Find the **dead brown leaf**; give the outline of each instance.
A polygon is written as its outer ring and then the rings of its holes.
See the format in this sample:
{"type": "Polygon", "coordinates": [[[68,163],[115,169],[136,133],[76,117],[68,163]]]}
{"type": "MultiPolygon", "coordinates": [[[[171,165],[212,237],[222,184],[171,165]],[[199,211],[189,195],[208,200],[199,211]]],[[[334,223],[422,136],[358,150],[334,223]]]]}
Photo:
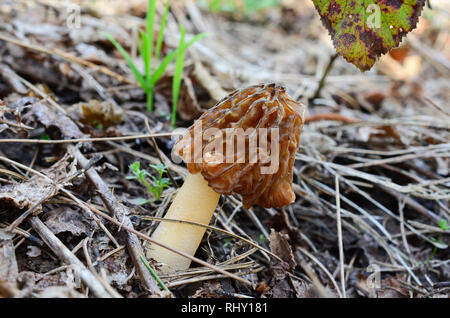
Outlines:
{"type": "Polygon", "coordinates": [[[106,259],[103,263],[107,274],[108,280],[111,284],[114,282],[117,286],[122,287],[127,283],[127,279],[130,273],[127,267],[128,254],[123,250],[106,259]]]}
{"type": "MultiPolygon", "coordinates": [[[[19,209],[23,209],[27,210],[40,203],[47,198],[51,197],[57,193],[57,190],[52,181],[43,179],[39,177],[32,177],[29,181],[20,183],[15,183],[11,185],[7,185],[0,187],[0,210],[8,210],[12,206],[19,209]]],[[[40,207],[35,207],[35,213],[39,213],[41,209],[40,207]]]]}
{"type": "Polygon", "coordinates": [[[300,280],[295,279],[291,277],[290,276],[290,280],[293,287],[296,293],[296,298],[314,298],[316,297],[313,285],[305,282],[306,281],[300,280]]]}
{"type": "Polygon", "coordinates": [[[271,279],[269,284],[271,288],[272,297],[277,298],[284,298],[293,297],[295,293],[290,280],[288,273],[293,270],[296,264],[292,250],[288,240],[288,234],[283,234],[272,229],[269,238],[269,242],[270,250],[284,261],[280,262],[275,260],[271,261],[270,267],[271,279]]]}
{"type": "Polygon", "coordinates": [[[224,298],[224,291],[220,283],[221,282],[213,281],[211,282],[207,282],[203,284],[203,286],[198,289],[193,296],[193,298],[224,298]]]}
{"type": "MultiPolygon", "coordinates": [[[[19,209],[25,209],[27,210],[39,204],[55,195],[58,192],[56,184],[71,185],[64,180],[70,175],[73,175],[76,170],[75,161],[69,162],[70,155],[67,154],[51,167],[40,171],[50,179],[45,179],[35,175],[25,182],[10,184],[0,187],[0,210],[6,210],[12,206],[19,209]]],[[[37,206],[33,212],[36,214],[40,212],[41,207],[37,206]]]]}
{"type": "Polygon", "coordinates": [[[407,289],[399,281],[406,281],[408,275],[404,274],[397,274],[394,276],[389,276],[381,281],[381,288],[377,290],[377,298],[404,298],[409,297],[409,293],[407,289]]]}
{"type": "Polygon", "coordinates": [[[122,121],[124,113],[123,109],[112,103],[107,101],[92,100],[87,103],[83,102],[75,104],[68,109],[72,119],[81,121],[82,123],[94,126],[101,125],[105,128],[107,128],[118,123],[122,121]]]}
{"type": "Polygon", "coordinates": [[[56,234],[64,232],[69,232],[75,236],[79,236],[83,234],[88,235],[97,227],[95,222],[91,222],[91,220],[85,217],[81,211],[76,211],[71,208],[67,207],[60,207],[62,208],[57,208],[45,214],[45,220],[44,222],[53,233],[56,234]]]}
{"type": "Polygon", "coordinates": [[[255,287],[255,290],[257,294],[261,296],[269,292],[271,288],[269,287],[265,281],[259,283],[257,283],[255,287]]]}
{"type": "Polygon", "coordinates": [[[265,225],[274,230],[288,235],[287,239],[291,246],[295,248],[295,246],[300,244],[301,240],[301,235],[298,229],[290,224],[289,218],[286,212],[283,209],[281,212],[269,218],[264,221],[265,225]]]}
{"type": "Polygon", "coordinates": [[[70,139],[85,138],[89,136],[84,134],[83,134],[75,123],[68,116],[60,114],[61,113],[53,111],[48,107],[40,102],[36,102],[32,104],[31,110],[23,116],[28,122],[32,122],[36,120],[46,127],[50,131],[56,128],[65,139],[70,139]]]}
{"type": "Polygon", "coordinates": [[[272,228],[269,239],[270,241],[269,245],[271,251],[282,259],[286,264],[288,269],[293,269],[296,265],[296,264],[292,250],[288,240],[289,240],[289,236],[276,231],[272,228]]]}

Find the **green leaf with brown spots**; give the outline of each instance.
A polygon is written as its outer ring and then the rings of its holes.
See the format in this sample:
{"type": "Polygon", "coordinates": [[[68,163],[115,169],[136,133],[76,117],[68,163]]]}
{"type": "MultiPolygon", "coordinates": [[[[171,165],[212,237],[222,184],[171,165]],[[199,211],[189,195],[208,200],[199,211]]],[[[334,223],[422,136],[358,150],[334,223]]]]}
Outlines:
{"type": "Polygon", "coordinates": [[[399,45],[404,35],[414,29],[416,25],[424,4],[426,0],[313,0],[314,3],[323,23],[328,30],[333,40],[336,51],[348,61],[362,70],[369,70],[374,64],[377,58],[399,45]]]}

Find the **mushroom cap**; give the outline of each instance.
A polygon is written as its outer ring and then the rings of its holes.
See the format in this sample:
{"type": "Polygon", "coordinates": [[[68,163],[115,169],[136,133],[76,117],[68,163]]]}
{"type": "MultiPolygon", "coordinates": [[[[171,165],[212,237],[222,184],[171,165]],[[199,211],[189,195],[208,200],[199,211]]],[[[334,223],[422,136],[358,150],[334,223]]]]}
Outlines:
{"type": "Polygon", "coordinates": [[[262,84],[235,91],[220,101],[215,106],[204,113],[175,144],[175,150],[186,163],[190,173],[201,173],[208,183],[217,193],[224,194],[239,193],[242,197],[244,207],[248,208],[253,205],[257,205],[268,208],[285,206],[296,200],[292,185],[293,174],[292,170],[295,159],[295,154],[300,142],[300,136],[304,120],[305,107],[288,96],[284,87],[277,84],[262,84]]]}

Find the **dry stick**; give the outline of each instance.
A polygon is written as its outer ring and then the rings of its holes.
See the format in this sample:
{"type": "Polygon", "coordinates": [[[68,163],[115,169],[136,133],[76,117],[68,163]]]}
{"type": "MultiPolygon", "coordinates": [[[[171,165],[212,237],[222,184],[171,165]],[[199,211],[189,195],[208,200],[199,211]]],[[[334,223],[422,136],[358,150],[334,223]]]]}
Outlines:
{"type": "Polygon", "coordinates": [[[306,261],[301,258],[299,253],[298,251],[295,255],[297,259],[297,261],[311,280],[313,284],[316,288],[319,295],[323,298],[330,298],[330,296],[326,289],[323,285],[320,280],[306,261]]]}
{"type": "Polygon", "coordinates": [[[240,240],[252,246],[256,249],[268,254],[282,263],[282,259],[279,256],[260,246],[256,243],[250,240],[238,235],[231,232],[214,226],[193,222],[175,219],[163,218],[147,216],[144,216],[140,219],[144,219],[156,221],[171,222],[188,224],[209,229],[210,230],[219,232],[230,236],[240,240]]]}
{"type": "Polygon", "coordinates": [[[54,195],[54,193],[53,189],[50,190],[48,194],[44,196],[34,205],[26,211],[19,216],[19,217],[15,219],[7,229],[7,231],[12,232],[16,229],[16,227],[22,223],[29,215],[39,207],[41,206],[43,202],[47,200],[54,195]]]}
{"type": "Polygon", "coordinates": [[[15,123],[2,119],[0,119],[0,123],[3,124],[5,124],[9,126],[18,128],[23,129],[33,130],[33,128],[25,125],[23,124],[19,124],[15,123]]]}
{"type": "MultiPolygon", "coordinates": [[[[29,233],[29,231],[18,228],[14,228],[12,232],[16,234],[20,235],[37,245],[42,246],[44,246],[44,244],[40,239],[33,235],[29,233]]],[[[10,225],[11,224],[0,222],[0,229],[3,228],[7,229],[10,225]]]]}
{"type": "Polygon", "coordinates": [[[425,96],[422,98],[429,103],[441,112],[447,116],[449,116],[450,118],[450,112],[449,112],[441,107],[442,106],[437,105],[434,101],[429,98],[425,96]]]}
{"type": "Polygon", "coordinates": [[[27,180],[27,177],[25,176],[10,170],[0,168],[0,173],[6,174],[21,180],[23,181],[27,180]]]}
{"type": "Polygon", "coordinates": [[[380,176],[373,175],[362,171],[351,168],[350,167],[328,162],[298,153],[296,155],[296,159],[308,162],[309,163],[314,162],[341,172],[341,174],[349,176],[354,176],[363,179],[372,183],[375,185],[381,185],[389,187],[391,189],[401,193],[413,193],[415,196],[428,199],[430,198],[435,200],[438,197],[435,195],[433,196],[421,193],[417,193],[413,188],[417,188],[417,185],[400,185],[391,181],[385,177],[381,178],[380,176]]]}
{"type": "Polygon", "coordinates": [[[27,91],[26,87],[14,76],[15,72],[7,65],[0,63],[0,76],[13,90],[14,91],[22,95],[26,95],[27,91]]]}
{"type": "Polygon", "coordinates": [[[253,223],[263,234],[266,239],[269,240],[269,234],[260,221],[251,208],[249,209],[244,209],[250,219],[253,223]]]}
{"type": "Polygon", "coordinates": [[[321,78],[317,89],[314,95],[308,100],[311,102],[312,102],[317,98],[319,97],[323,88],[324,87],[326,78],[332,67],[334,63],[334,62],[338,56],[337,52],[336,54],[332,55],[328,64],[321,78]]]}
{"type": "MultiPolygon", "coordinates": [[[[214,275],[210,275],[191,278],[185,279],[185,280],[170,282],[166,283],[167,288],[171,288],[192,283],[196,283],[201,281],[210,280],[215,280],[223,278],[225,276],[218,274],[214,275]]],[[[246,271],[244,272],[240,272],[239,275],[247,275],[254,274],[263,270],[263,269],[264,268],[260,267],[255,269],[246,271]]]]}
{"type": "Polygon", "coordinates": [[[336,198],[337,228],[338,242],[339,250],[340,270],[342,294],[343,294],[343,298],[346,298],[345,277],[344,272],[345,271],[344,266],[344,254],[343,245],[342,232],[341,217],[340,200],[339,177],[338,173],[335,176],[336,198]]]}
{"type": "Polygon", "coordinates": [[[40,96],[46,101],[53,107],[64,114],[66,114],[66,112],[64,108],[63,108],[51,98],[41,90],[31,83],[20,76],[14,72],[13,76],[14,76],[25,85],[34,92],[40,96]]]}
{"type": "MultiPolygon", "coordinates": [[[[92,263],[93,266],[95,266],[100,262],[98,261],[103,261],[118,252],[125,248],[125,246],[121,246],[117,248],[112,250],[101,257],[97,260],[92,263]]],[[[43,274],[43,277],[54,274],[55,273],[64,270],[68,267],[67,265],[63,265],[63,266],[58,267],[51,270],[43,274]]],[[[78,251],[78,246],[81,248],[83,244],[83,241],[81,241],[78,245],[77,247],[72,250],[72,253],[76,254],[77,249],[78,251]]]]}
{"type": "Polygon", "coordinates": [[[172,133],[143,134],[127,136],[109,137],[89,138],[67,139],[53,140],[31,139],[0,139],[0,143],[24,143],[45,144],[55,144],[72,143],[87,142],[118,141],[131,140],[145,138],[157,137],[177,135],[181,133],[172,132],[172,133]]]}
{"type": "MultiPolygon", "coordinates": [[[[206,269],[199,267],[201,268],[195,268],[182,272],[176,272],[168,274],[160,274],[160,278],[172,281],[176,281],[176,279],[180,279],[182,277],[190,277],[199,276],[211,273],[211,269],[206,269]]],[[[228,264],[228,265],[223,262],[219,264],[225,270],[231,270],[244,269],[255,268],[256,264],[254,261],[250,261],[250,262],[234,264],[228,264]]],[[[242,272],[239,272],[239,275],[242,275],[242,272]]]]}
{"type": "Polygon", "coordinates": [[[415,201],[415,200],[408,196],[404,194],[396,192],[389,188],[380,184],[377,186],[400,201],[404,201],[406,205],[432,220],[437,224],[439,223],[440,219],[437,215],[428,209],[424,207],[415,201]]]}
{"type": "Polygon", "coordinates": [[[51,55],[58,56],[68,61],[76,63],[91,68],[111,77],[123,82],[136,85],[137,87],[138,83],[112,71],[105,67],[97,65],[93,63],[80,58],[58,49],[47,49],[43,47],[35,45],[24,43],[16,39],[11,38],[0,34],[0,40],[6,41],[14,44],[28,49],[34,51],[51,55]]]}
{"type": "MultiPolygon", "coordinates": [[[[108,209],[117,219],[122,220],[122,223],[130,228],[133,228],[132,223],[127,215],[127,208],[118,201],[95,170],[89,168],[85,173],[88,178],[94,185],[97,189],[97,191],[105,205],[108,209]]],[[[143,284],[152,294],[161,293],[161,289],[155,280],[142,262],[140,258],[144,253],[138,238],[135,234],[129,232],[125,232],[126,240],[129,252],[143,284]]],[[[69,146],[69,151],[72,151],[75,158],[83,168],[85,167],[89,162],[79,150],[73,146],[69,146]]]]}
{"type": "Polygon", "coordinates": [[[93,262],[93,266],[95,266],[101,261],[103,261],[110,257],[116,253],[119,252],[125,248],[125,246],[121,246],[117,248],[112,250],[100,257],[96,260],[93,262]]]}
{"type": "Polygon", "coordinates": [[[359,120],[357,119],[341,115],[342,114],[332,113],[326,113],[322,114],[318,114],[310,116],[308,116],[305,120],[305,124],[307,124],[324,120],[333,121],[339,121],[345,123],[352,123],[359,122],[359,120]]]}
{"type": "Polygon", "coordinates": [[[53,234],[38,217],[33,217],[29,219],[33,228],[56,255],[66,264],[71,266],[75,273],[97,297],[108,298],[112,298],[98,280],[70,250],[53,234]]]}
{"type": "Polygon", "coordinates": [[[400,218],[400,229],[402,240],[404,247],[410,258],[412,257],[412,254],[407,241],[405,229],[404,210],[405,202],[403,201],[398,201],[399,209],[398,207],[400,218]]]}
{"type": "Polygon", "coordinates": [[[88,246],[87,245],[90,238],[86,237],[82,242],[84,255],[89,269],[98,280],[111,295],[115,298],[123,298],[115,289],[110,286],[104,278],[97,274],[97,273],[94,267],[88,250],[88,246]]]}
{"type": "MultiPolygon", "coordinates": [[[[391,217],[396,220],[401,224],[403,223],[404,226],[408,228],[411,232],[425,240],[434,245],[435,243],[415,229],[411,224],[405,223],[404,222],[400,217],[393,213],[383,205],[381,204],[377,201],[372,198],[371,198],[369,194],[361,190],[356,186],[350,182],[345,178],[341,177],[344,182],[353,190],[359,194],[377,207],[382,211],[391,217]]],[[[440,228],[430,227],[434,229],[438,229],[440,228]]],[[[424,209],[426,209],[420,205],[418,205],[424,209]]],[[[411,221],[409,223],[413,224],[411,222],[411,221]]]]}
{"type": "Polygon", "coordinates": [[[419,158],[435,158],[439,156],[442,157],[448,157],[450,154],[449,152],[444,152],[448,149],[444,149],[441,153],[439,150],[420,153],[416,153],[404,155],[399,156],[395,157],[373,160],[367,162],[352,164],[345,166],[347,167],[355,169],[389,163],[400,163],[409,160],[419,158]]]}
{"type": "MultiPolygon", "coordinates": [[[[119,150],[126,153],[138,158],[141,158],[148,161],[153,164],[157,164],[160,162],[157,158],[132,149],[129,147],[122,145],[109,141],[107,143],[113,146],[119,150]]],[[[181,166],[174,164],[169,161],[166,161],[166,166],[171,170],[175,172],[179,175],[185,177],[189,174],[188,173],[187,169],[181,166]]]]}
{"type": "MultiPolygon", "coordinates": [[[[329,278],[333,284],[340,298],[343,298],[343,296],[339,288],[337,283],[332,275],[322,263],[313,255],[303,248],[302,247],[298,247],[298,250],[300,251],[308,257],[322,269],[329,278]]],[[[299,255],[299,252],[296,253],[297,254],[298,253],[299,255]]]]}

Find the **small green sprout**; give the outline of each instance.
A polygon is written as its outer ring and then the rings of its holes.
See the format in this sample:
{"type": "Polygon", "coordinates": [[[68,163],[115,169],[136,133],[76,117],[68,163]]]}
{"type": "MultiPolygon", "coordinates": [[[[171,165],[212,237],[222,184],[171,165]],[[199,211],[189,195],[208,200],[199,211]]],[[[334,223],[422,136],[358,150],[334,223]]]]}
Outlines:
{"type": "Polygon", "coordinates": [[[231,238],[226,238],[224,239],[225,243],[223,244],[223,248],[225,248],[231,244],[232,240],[231,238]]]}
{"type": "Polygon", "coordinates": [[[447,221],[442,219],[440,220],[439,220],[438,224],[441,229],[445,231],[450,230],[450,226],[447,225],[447,221]]]}
{"type": "Polygon", "coordinates": [[[263,233],[262,232],[259,236],[258,241],[260,244],[264,243],[265,239],[266,239],[263,233]]]}
{"type": "MultiPolygon", "coordinates": [[[[442,219],[438,221],[438,223],[439,227],[444,231],[446,231],[450,230],[450,228],[447,224],[447,221],[442,219]]],[[[438,248],[437,246],[434,246],[430,256],[425,260],[425,263],[429,263],[429,261],[433,259],[437,252],[438,248]]],[[[439,237],[437,240],[435,237],[430,237],[430,240],[435,243],[440,244],[441,242],[442,236],[442,232],[441,234],[440,232],[439,237]]]]}
{"type": "MultiPolygon", "coordinates": [[[[158,173],[158,177],[156,177],[151,174],[145,169],[140,169],[140,163],[138,160],[129,166],[132,175],[125,177],[129,180],[138,180],[146,187],[148,192],[152,193],[155,202],[159,199],[164,189],[170,187],[170,182],[168,178],[163,178],[163,174],[167,172],[167,167],[160,163],[156,165],[150,165],[151,168],[155,169],[158,173]]],[[[134,204],[141,205],[150,202],[149,200],[143,199],[134,200],[134,204]]]]}
{"type": "Polygon", "coordinates": [[[220,12],[218,11],[231,12],[241,11],[246,15],[279,5],[280,0],[208,0],[205,4],[204,0],[199,3],[203,5],[209,6],[210,10],[215,13],[220,12]]]}

